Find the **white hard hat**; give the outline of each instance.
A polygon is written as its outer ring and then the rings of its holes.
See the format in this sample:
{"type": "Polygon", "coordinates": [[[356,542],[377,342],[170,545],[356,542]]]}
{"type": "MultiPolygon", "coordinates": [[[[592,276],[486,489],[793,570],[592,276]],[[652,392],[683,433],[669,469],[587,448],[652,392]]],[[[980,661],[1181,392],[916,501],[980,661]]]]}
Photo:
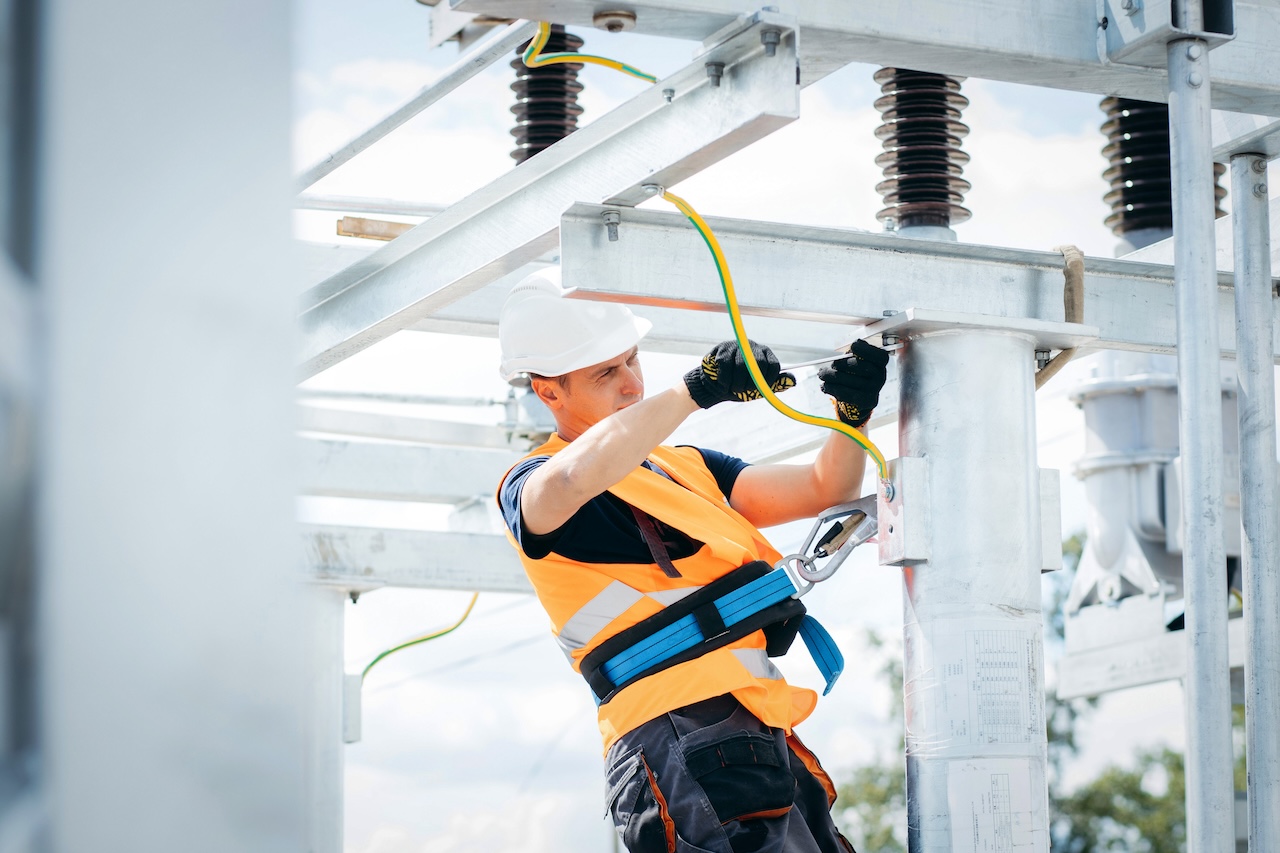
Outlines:
{"type": "Polygon", "coordinates": [[[568,299],[561,284],[561,272],[559,266],[552,266],[526,277],[512,289],[501,310],[499,321],[499,337],[502,359],[499,371],[507,381],[522,373],[554,377],[616,357],[636,345],[653,326],[649,321],[636,316],[624,305],[568,299]]]}

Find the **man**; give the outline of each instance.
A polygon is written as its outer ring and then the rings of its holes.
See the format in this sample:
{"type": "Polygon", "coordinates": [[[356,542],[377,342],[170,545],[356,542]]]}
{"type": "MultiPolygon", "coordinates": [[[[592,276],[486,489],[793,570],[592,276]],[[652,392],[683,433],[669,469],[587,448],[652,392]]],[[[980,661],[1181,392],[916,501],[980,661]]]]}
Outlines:
{"type": "MultiPolygon", "coordinates": [[[[817,693],[788,685],[767,657],[785,650],[803,618],[803,606],[792,597],[732,624],[722,603],[781,559],[757,528],[804,518],[857,497],[866,464],[863,450],[847,437],[833,432],[811,465],[751,465],[713,450],[660,445],[697,408],[759,397],[736,342],[721,343],[677,386],[647,399],[636,346],[651,326],[622,306],[565,299],[556,268],[528,277],[513,289],[500,315],[503,377],[525,374],[556,420],[557,434],[514,467],[499,486],[498,499],[514,543],[564,652],[595,693],[605,743],[608,809],[630,853],[673,853],[677,851],[824,853],[852,851],[829,817],[835,787],[791,729],[814,710],[817,693]]],[[[834,396],[838,417],[856,427],[865,425],[885,380],[887,353],[861,341],[847,358],[820,372],[824,391],[834,396]]],[[[768,348],[751,343],[763,374],[775,392],[795,385],[768,348]]]]}

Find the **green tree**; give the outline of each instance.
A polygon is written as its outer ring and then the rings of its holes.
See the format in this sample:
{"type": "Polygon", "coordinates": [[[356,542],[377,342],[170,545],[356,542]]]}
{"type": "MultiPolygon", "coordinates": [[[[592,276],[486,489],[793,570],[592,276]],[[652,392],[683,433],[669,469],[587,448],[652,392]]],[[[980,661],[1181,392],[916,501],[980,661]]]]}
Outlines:
{"type": "Polygon", "coordinates": [[[1053,853],[1101,853],[1105,851],[1123,851],[1127,853],[1183,853],[1185,849],[1185,777],[1182,753],[1167,748],[1139,752],[1132,769],[1108,766],[1098,777],[1068,794],[1057,796],[1052,804],[1051,831],[1053,853]]]}

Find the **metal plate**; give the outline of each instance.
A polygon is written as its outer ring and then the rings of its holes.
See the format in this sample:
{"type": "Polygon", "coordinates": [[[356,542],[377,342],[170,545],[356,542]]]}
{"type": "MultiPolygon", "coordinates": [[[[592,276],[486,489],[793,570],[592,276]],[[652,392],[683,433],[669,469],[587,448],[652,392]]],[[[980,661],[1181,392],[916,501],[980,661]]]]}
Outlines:
{"type": "Polygon", "coordinates": [[[910,308],[867,326],[863,331],[866,336],[895,334],[908,339],[934,333],[959,330],[998,331],[1032,335],[1038,347],[1057,350],[1079,347],[1098,338],[1099,330],[1094,326],[958,312],[910,308]]]}

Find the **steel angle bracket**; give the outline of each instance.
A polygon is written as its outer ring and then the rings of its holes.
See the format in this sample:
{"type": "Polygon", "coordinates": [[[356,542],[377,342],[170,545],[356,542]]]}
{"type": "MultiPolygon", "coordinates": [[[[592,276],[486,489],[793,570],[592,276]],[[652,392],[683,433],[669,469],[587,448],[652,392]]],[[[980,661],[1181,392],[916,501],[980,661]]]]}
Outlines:
{"type": "Polygon", "coordinates": [[[302,302],[302,350],[300,356],[303,377],[313,375],[532,261],[557,246],[560,214],[577,201],[631,206],[645,199],[641,184],[675,184],[799,118],[796,32],[792,18],[762,11],[727,27],[723,40],[705,47],[692,63],[474,193],[306,292],[302,302]],[[778,41],[766,54],[764,31],[777,31],[778,41]],[[722,74],[714,80],[708,75],[707,64],[723,65],[722,74]]]}
{"type": "Polygon", "coordinates": [[[1105,64],[1116,63],[1162,69],[1168,68],[1167,42],[1182,39],[1199,39],[1205,41],[1210,50],[1235,38],[1234,0],[1204,0],[1205,30],[1192,30],[1182,27],[1175,20],[1174,8],[1175,0],[1097,0],[1099,59],[1105,64]]]}
{"type": "Polygon", "coordinates": [[[917,336],[937,332],[963,330],[1007,332],[1027,335],[1033,338],[1038,348],[1057,350],[1079,347],[1098,339],[1100,329],[1088,325],[960,312],[908,308],[867,326],[863,331],[863,337],[891,335],[907,339],[917,336]]]}

